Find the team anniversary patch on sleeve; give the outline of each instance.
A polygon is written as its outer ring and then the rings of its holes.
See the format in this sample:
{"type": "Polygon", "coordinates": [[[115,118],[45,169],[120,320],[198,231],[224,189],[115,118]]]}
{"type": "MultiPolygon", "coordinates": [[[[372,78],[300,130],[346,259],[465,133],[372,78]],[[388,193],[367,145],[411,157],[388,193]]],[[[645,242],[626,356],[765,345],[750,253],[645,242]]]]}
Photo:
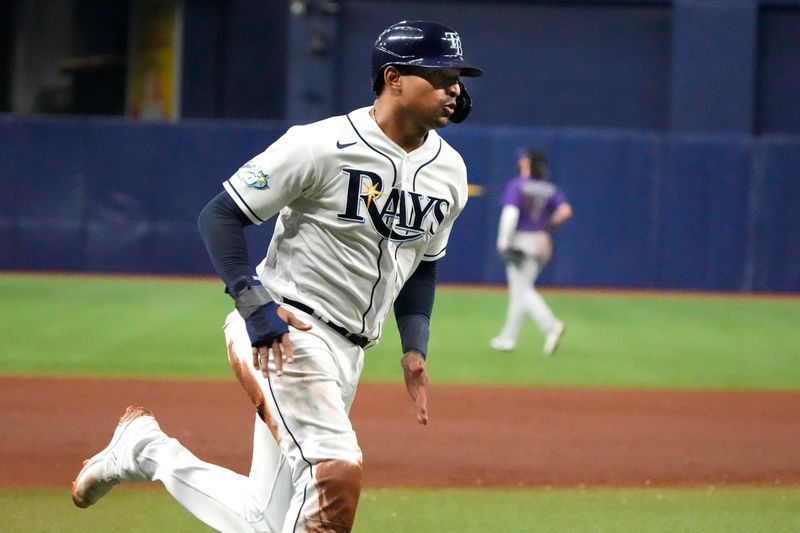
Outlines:
{"type": "Polygon", "coordinates": [[[246,163],[237,171],[236,176],[242,182],[249,187],[257,189],[269,189],[269,175],[265,171],[261,169],[251,160],[246,163]]]}

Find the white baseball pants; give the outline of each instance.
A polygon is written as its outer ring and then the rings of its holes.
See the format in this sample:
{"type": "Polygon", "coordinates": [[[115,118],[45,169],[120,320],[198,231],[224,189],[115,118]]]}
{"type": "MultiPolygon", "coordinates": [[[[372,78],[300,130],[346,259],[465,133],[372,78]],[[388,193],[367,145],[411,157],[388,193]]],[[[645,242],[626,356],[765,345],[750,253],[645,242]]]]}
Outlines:
{"type": "Polygon", "coordinates": [[[284,365],[284,376],[276,378],[272,364],[269,380],[253,369],[250,341],[243,320],[235,310],[228,317],[224,327],[230,361],[238,378],[260,412],[255,421],[252,463],[249,477],[200,460],[173,438],[158,439],[147,446],[138,458],[138,463],[151,479],[161,481],[174,498],[199,519],[217,530],[228,532],[348,532],[352,526],[360,493],[362,454],[348,416],[363,365],[364,352],[320,321],[298,310],[293,310],[299,318],[314,327],[308,332],[290,330],[295,362],[284,365]]]}
{"type": "Polygon", "coordinates": [[[515,342],[526,315],[530,316],[542,332],[548,333],[556,326],[556,318],[550,308],[535,288],[535,282],[538,275],[550,259],[552,247],[552,242],[549,235],[545,232],[517,232],[513,237],[512,246],[524,252],[526,257],[521,264],[517,265],[510,264],[506,266],[506,273],[509,292],[509,300],[505,324],[500,334],[502,338],[515,342]]]}

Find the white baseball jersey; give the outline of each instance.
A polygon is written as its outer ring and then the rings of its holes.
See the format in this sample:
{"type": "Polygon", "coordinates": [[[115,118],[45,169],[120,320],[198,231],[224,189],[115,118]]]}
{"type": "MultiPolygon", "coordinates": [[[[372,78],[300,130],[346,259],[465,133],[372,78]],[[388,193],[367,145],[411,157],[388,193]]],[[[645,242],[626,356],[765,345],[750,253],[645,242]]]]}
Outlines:
{"type": "Polygon", "coordinates": [[[278,303],[283,297],[299,301],[315,309],[323,318],[371,339],[379,338],[385,320],[400,289],[421,261],[443,258],[453,223],[467,202],[467,173],[462,157],[434,131],[430,131],[423,145],[408,154],[382,132],[365,107],[345,115],[291,128],[271,146],[240,168],[223,186],[253,223],[260,224],[280,211],[268,253],[256,272],[278,303]]]}

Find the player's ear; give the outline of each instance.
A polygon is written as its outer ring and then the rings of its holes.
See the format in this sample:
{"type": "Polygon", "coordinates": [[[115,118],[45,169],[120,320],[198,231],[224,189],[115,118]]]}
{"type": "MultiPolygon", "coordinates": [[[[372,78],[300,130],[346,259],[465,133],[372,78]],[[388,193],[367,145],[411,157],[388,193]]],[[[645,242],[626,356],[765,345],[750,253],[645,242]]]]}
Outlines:
{"type": "Polygon", "coordinates": [[[390,66],[386,67],[383,74],[384,78],[384,82],[385,86],[391,89],[396,91],[400,89],[401,85],[401,74],[399,70],[394,66],[390,66]]]}

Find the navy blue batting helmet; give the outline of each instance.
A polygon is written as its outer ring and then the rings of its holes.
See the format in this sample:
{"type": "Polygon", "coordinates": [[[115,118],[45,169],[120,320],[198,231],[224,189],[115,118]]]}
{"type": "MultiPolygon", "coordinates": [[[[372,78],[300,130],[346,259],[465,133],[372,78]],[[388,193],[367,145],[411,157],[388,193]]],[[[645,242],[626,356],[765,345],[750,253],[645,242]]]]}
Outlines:
{"type": "MultiPolygon", "coordinates": [[[[460,36],[455,30],[443,24],[430,21],[413,20],[397,22],[383,31],[374,44],[371,59],[372,88],[378,94],[383,83],[383,73],[386,67],[399,65],[432,68],[459,68],[461,76],[477,77],[483,74],[482,70],[464,61],[460,36]]],[[[456,109],[449,121],[459,124],[466,118],[472,107],[472,100],[463,84],[459,81],[461,92],[456,101],[456,109]]]]}
{"type": "Polygon", "coordinates": [[[463,57],[460,35],[450,27],[436,22],[416,20],[398,22],[385,29],[375,42],[371,58],[371,71],[374,90],[378,87],[383,78],[383,70],[389,65],[403,65],[433,68],[461,68],[461,76],[477,77],[483,74],[482,70],[466,62],[463,57]]]}

